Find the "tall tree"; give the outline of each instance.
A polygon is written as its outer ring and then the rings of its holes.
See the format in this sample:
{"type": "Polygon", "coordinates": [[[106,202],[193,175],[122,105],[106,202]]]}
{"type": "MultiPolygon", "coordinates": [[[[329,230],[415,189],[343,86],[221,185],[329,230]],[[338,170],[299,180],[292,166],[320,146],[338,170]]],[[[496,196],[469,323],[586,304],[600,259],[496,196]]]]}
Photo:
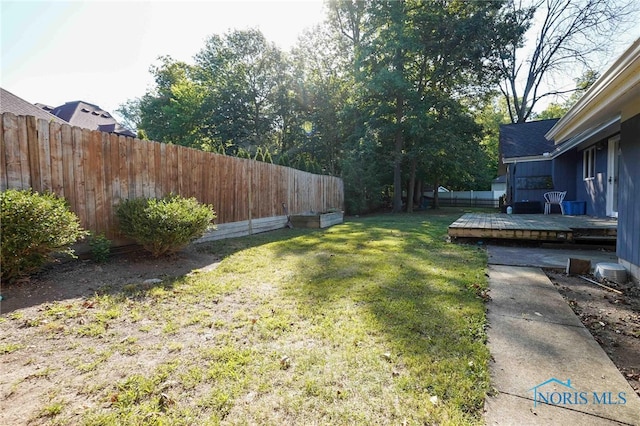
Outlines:
{"type": "Polygon", "coordinates": [[[139,99],[129,101],[118,110],[125,118],[127,122],[134,123],[139,132],[144,132],[148,138],[156,141],[181,145],[202,149],[209,149],[209,145],[200,132],[200,114],[203,98],[201,89],[193,79],[193,67],[183,62],[177,61],[167,56],[159,58],[159,64],[151,67],[150,71],[154,76],[156,86],[139,99]]]}
{"type": "MultiPolygon", "coordinates": [[[[481,128],[473,123],[468,105],[476,104],[471,99],[485,99],[491,92],[491,82],[498,82],[498,75],[495,64],[499,62],[499,49],[505,39],[511,39],[513,35],[523,31],[520,26],[505,17],[501,10],[502,2],[455,2],[423,14],[417,22],[422,29],[420,36],[424,51],[419,60],[414,61],[419,78],[417,86],[421,101],[416,115],[424,118],[418,122],[420,131],[424,136],[418,139],[425,146],[421,151],[430,153],[423,162],[425,170],[417,170],[423,176],[428,176],[436,195],[441,183],[454,188],[481,188],[492,179],[490,167],[490,149],[480,140],[479,133],[481,128]]],[[[415,180],[411,172],[410,182],[415,180]]]]}
{"type": "MultiPolygon", "coordinates": [[[[367,3],[361,36],[360,49],[356,57],[358,74],[363,90],[364,104],[369,106],[369,120],[388,141],[394,172],[393,184],[394,188],[393,210],[397,212],[402,208],[402,168],[408,152],[437,152],[440,147],[450,145],[451,140],[416,136],[412,128],[419,128],[428,133],[433,129],[424,126],[430,116],[435,124],[445,116],[431,113],[445,108],[465,93],[482,88],[482,83],[497,81],[493,66],[499,52],[500,40],[513,38],[513,34],[522,31],[516,24],[506,19],[500,11],[503,2],[431,1],[405,0],[367,3]],[[433,145],[427,149],[420,149],[421,142],[433,145]],[[414,134],[409,144],[408,134],[414,134]]],[[[475,138],[453,138],[457,144],[478,144],[475,138]]]]}
{"type": "Polygon", "coordinates": [[[580,65],[588,66],[596,55],[606,55],[616,32],[627,28],[629,24],[638,25],[633,20],[636,4],[636,0],[510,0],[505,9],[506,16],[528,29],[525,35],[516,33],[511,40],[503,44],[500,67],[503,79],[500,88],[507,102],[512,123],[520,123],[528,120],[539,101],[547,97],[559,95],[573,91],[554,88],[550,81],[558,73],[580,65]]]}
{"type": "Polygon", "coordinates": [[[351,64],[347,65],[343,62],[335,60],[342,56],[343,50],[332,36],[327,27],[318,26],[306,32],[300,38],[291,55],[294,66],[295,83],[293,85],[298,111],[297,115],[296,146],[289,151],[289,155],[297,154],[301,151],[305,151],[327,172],[334,175],[340,173],[340,161],[345,137],[349,130],[348,118],[344,114],[346,107],[353,95],[353,81],[351,64]]]}
{"type": "Polygon", "coordinates": [[[214,35],[208,38],[204,47],[196,56],[197,77],[205,91],[203,124],[205,133],[218,144],[222,144],[233,153],[241,147],[253,153],[260,146],[272,147],[275,143],[276,134],[277,97],[281,90],[282,77],[286,72],[283,54],[274,44],[267,41],[258,29],[239,31],[232,31],[224,36],[214,35]]]}
{"type": "Polygon", "coordinates": [[[579,78],[575,79],[576,85],[575,89],[567,99],[563,103],[554,102],[550,103],[540,114],[532,114],[534,118],[538,120],[556,118],[561,118],[582,96],[597,79],[600,74],[592,70],[588,70],[579,78]]]}
{"type": "Polygon", "coordinates": [[[502,8],[504,0],[480,1],[456,0],[414,0],[365,2],[357,0],[330,0],[328,23],[304,34],[290,55],[286,55],[266,40],[258,30],[236,31],[210,37],[191,66],[168,58],[152,70],[157,86],[140,99],[127,104],[122,109],[144,130],[149,129],[151,138],[230,154],[255,157],[258,149],[273,154],[278,164],[288,164],[316,172],[322,171],[343,176],[354,209],[372,208],[385,194],[393,194],[394,212],[403,208],[402,191],[408,181],[410,196],[425,178],[450,185],[479,184],[482,177],[469,171],[485,168],[483,159],[488,151],[481,146],[464,100],[482,93],[498,81],[494,74],[504,40],[512,40],[523,30],[502,8]]]}

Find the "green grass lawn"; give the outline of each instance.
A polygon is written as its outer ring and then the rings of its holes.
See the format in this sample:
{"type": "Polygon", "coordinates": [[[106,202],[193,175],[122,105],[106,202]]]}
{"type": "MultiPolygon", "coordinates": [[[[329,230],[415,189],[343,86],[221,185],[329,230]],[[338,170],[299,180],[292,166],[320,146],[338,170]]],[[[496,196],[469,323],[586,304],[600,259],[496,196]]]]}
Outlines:
{"type": "MultiPolygon", "coordinates": [[[[92,355],[70,366],[89,379],[82,396],[95,402],[78,417],[69,417],[62,395],[43,408],[40,417],[64,423],[66,418],[85,425],[136,424],[276,424],[432,424],[447,425],[482,424],[482,407],[489,385],[484,303],[486,255],[480,248],[447,243],[447,226],[461,214],[459,210],[445,209],[435,212],[355,218],[325,230],[287,230],[206,244],[201,249],[220,254],[224,259],[214,271],[192,275],[151,288],[132,285],[121,292],[98,294],[88,303],[96,302],[86,321],[64,332],[86,343],[95,342],[92,355]],[[96,380],[121,359],[149,359],[148,366],[130,370],[111,381],[96,380]]],[[[53,319],[45,324],[55,330],[53,319]]]]}

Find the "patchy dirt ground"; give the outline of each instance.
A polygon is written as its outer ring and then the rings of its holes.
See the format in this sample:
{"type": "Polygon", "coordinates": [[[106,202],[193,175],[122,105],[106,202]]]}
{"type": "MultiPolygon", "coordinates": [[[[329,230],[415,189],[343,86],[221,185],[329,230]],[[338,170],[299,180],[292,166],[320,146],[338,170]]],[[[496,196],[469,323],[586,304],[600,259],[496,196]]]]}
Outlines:
{"type": "Polygon", "coordinates": [[[598,286],[576,276],[569,276],[557,270],[546,270],[547,275],[594,337],[625,377],[637,394],[640,395],[640,287],[631,283],[623,285],[610,282],[604,284],[621,292],[622,295],[598,286]]]}
{"type": "MultiPolygon", "coordinates": [[[[192,246],[168,258],[154,259],[142,251],[131,251],[113,256],[105,265],[81,259],[51,265],[30,279],[0,287],[0,322],[0,425],[33,425],[78,424],[85,410],[105,403],[92,395],[101,393],[93,388],[108,386],[134,372],[161,362],[185,344],[184,338],[199,339],[199,335],[186,333],[180,342],[169,334],[158,331],[156,323],[135,323],[138,328],[118,319],[109,319],[108,330],[93,330],[89,328],[94,322],[90,320],[99,307],[88,302],[96,293],[116,294],[128,286],[132,287],[144,285],[151,289],[155,283],[144,284],[145,280],[161,279],[165,282],[196,270],[206,270],[214,267],[220,262],[216,256],[199,250],[192,246]],[[61,418],[57,415],[63,406],[69,414],[61,418]],[[143,345],[153,348],[152,352],[143,350],[143,345]]],[[[148,307],[152,312],[162,312],[162,306],[148,307]]],[[[185,307],[185,316],[198,307],[185,307]]],[[[131,308],[124,305],[123,312],[131,308]]]]}
{"type": "Polygon", "coordinates": [[[48,265],[39,273],[29,279],[9,285],[2,285],[1,292],[0,313],[4,315],[19,309],[31,308],[47,302],[63,301],[93,295],[97,290],[109,287],[116,291],[129,284],[136,284],[148,279],[161,279],[179,277],[197,269],[206,268],[219,262],[218,257],[198,249],[197,245],[193,245],[172,256],[155,259],[141,249],[128,248],[112,255],[107,263],[99,264],[83,258],[48,265]]]}

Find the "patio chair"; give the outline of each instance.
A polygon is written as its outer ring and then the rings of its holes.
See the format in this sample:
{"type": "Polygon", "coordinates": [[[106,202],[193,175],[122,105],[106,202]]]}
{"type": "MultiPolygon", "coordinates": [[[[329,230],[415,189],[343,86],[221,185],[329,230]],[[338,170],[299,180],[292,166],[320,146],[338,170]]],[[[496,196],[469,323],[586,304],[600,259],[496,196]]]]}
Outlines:
{"type": "Polygon", "coordinates": [[[566,191],[555,191],[551,192],[548,192],[544,194],[545,201],[545,205],[544,214],[550,214],[551,210],[551,204],[557,204],[560,206],[561,212],[564,216],[564,209],[562,203],[566,195],[566,191]]]}

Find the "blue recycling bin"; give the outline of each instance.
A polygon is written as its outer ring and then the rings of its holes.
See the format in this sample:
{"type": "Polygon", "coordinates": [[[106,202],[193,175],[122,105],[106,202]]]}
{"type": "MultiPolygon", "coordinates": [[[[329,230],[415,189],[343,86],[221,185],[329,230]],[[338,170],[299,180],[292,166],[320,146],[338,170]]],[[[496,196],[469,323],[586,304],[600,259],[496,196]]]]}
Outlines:
{"type": "Polygon", "coordinates": [[[563,201],[562,204],[565,215],[586,215],[586,201],[563,201]]]}

